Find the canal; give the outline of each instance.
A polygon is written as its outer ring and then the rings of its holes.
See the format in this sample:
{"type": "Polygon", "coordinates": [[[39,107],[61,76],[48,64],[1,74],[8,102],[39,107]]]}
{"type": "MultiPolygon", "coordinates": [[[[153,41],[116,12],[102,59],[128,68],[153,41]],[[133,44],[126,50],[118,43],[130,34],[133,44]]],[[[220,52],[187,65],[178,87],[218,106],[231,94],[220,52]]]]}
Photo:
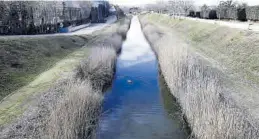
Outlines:
{"type": "Polygon", "coordinates": [[[103,112],[100,118],[97,130],[97,138],[100,139],[174,139],[184,139],[188,138],[188,134],[183,125],[184,125],[180,118],[180,109],[172,95],[168,91],[161,79],[162,79],[159,74],[159,68],[157,59],[150,46],[144,37],[138,17],[134,16],[132,20],[131,26],[126,39],[122,47],[122,52],[117,61],[115,78],[114,79],[111,89],[106,93],[103,105],[103,112]]]}

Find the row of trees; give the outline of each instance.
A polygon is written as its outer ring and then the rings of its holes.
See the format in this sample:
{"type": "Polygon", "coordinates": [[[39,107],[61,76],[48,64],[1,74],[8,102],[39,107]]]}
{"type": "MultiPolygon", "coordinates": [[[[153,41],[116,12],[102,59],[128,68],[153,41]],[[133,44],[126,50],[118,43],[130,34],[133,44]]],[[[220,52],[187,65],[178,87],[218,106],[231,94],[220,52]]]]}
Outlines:
{"type": "Polygon", "coordinates": [[[239,3],[235,1],[231,0],[226,0],[228,1],[221,1],[218,6],[211,6],[203,5],[200,9],[200,11],[196,11],[201,13],[200,16],[202,18],[212,18],[209,16],[211,12],[212,11],[214,12],[213,19],[215,18],[224,19],[229,19],[245,21],[247,20],[246,17],[246,8],[248,7],[247,4],[243,3],[239,3]]]}
{"type": "Polygon", "coordinates": [[[160,0],[162,1],[159,1],[155,4],[150,4],[145,7],[146,10],[153,11],[161,13],[169,13],[173,15],[188,15],[188,12],[192,9],[194,8],[194,1],[192,0],[172,0],[166,1],[160,0]]]}
{"type": "Polygon", "coordinates": [[[243,21],[250,20],[254,20],[258,21],[259,19],[259,6],[249,6],[245,3],[239,3],[238,1],[230,0],[220,1],[219,5],[211,6],[205,5],[198,7],[193,4],[196,3],[192,0],[171,0],[167,1],[158,1],[157,4],[151,4],[146,6],[146,10],[148,10],[163,13],[168,13],[172,15],[176,15],[185,16],[189,15],[192,16],[196,16],[200,18],[215,18],[224,19],[239,20],[243,21]]]}
{"type": "Polygon", "coordinates": [[[91,16],[90,16],[93,5],[97,3],[98,5],[104,3],[106,7],[106,9],[101,6],[97,7],[97,12],[96,16],[100,17],[100,14],[106,16],[109,11],[107,10],[109,3],[106,1],[99,1],[101,2],[95,1],[0,1],[0,34],[22,34],[45,33],[52,33],[57,32],[60,26],[69,26],[72,24],[82,24],[89,21],[91,16]]]}

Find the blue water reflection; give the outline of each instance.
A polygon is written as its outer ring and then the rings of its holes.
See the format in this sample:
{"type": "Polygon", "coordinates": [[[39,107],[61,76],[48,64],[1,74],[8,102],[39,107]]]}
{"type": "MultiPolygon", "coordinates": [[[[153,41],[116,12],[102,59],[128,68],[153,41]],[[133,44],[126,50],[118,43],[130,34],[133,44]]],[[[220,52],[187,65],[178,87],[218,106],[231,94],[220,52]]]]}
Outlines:
{"type": "Polygon", "coordinates": [[[103,108],[103,114],[100,119],[97,136],[100,139],[170,139],[174,138],[176,139],[187,138],[186,134],[178,123],[176,119],[172,119],[167,110],[165,109],[162,96],[160,92],[158,65],[156,58],[145,38],[141,30],[140,24],[137,17],[133,17],[131,27],[128,33],[127,40],[124,42],[121,55],[118,59],[117,64],[115,78],[111,90],[106,93],[103,108]]]}

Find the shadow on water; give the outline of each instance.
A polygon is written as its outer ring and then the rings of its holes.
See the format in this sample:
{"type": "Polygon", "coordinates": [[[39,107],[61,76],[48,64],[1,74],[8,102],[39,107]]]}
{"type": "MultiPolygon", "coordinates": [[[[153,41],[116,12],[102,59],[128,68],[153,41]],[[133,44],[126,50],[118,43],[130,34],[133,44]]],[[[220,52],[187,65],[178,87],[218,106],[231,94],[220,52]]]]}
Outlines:
{"type": "Polygon", "coordinates": [[[118,57],[115,76],[111,89],[106,93],[103,108],[103,113],[100,118],[97,130],[97,138],[102,139],[173,139],[171,138],[180,139],[184,139],[188,138],[188,133],[184,130],[183,125],[179,117],[172,115],[178,115],[179,111],[179,108],[173,98],[162,84],[159,75],[158,64],[155,55],[152,51],[142,32],[138,18],[134,17],[129,31],[127,35],[127,38],[123,45],[121,55],[118,57]]]}
{"type": "Polygon", "coordinates": [[[186,120],[185,115],[183,115],[180,104],[178,103],[176,98],[171,94],[170,90],[167,85],[163,76],[161,72],[159,75],[160,75],[159,82],[160,80],[160,91],[162,96],[162,100],[164,104],[164,108],[165,108],[169,116],[174,120],[175,120],[176,125],[185,132],[186,135],[189,135],[189,138],[193,138],[190,136],[192,131],[191,130],[186,120]]]}

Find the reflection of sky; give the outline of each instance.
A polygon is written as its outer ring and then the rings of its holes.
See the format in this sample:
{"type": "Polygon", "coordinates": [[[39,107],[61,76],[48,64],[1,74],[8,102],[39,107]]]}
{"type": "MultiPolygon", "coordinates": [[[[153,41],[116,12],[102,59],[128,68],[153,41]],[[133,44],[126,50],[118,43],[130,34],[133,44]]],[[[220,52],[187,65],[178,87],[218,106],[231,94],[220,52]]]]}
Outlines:
{"type": "Polygon", "coordinates": [[[150,51],[150,47],[144,47],[137,45],[135,45],[135,44],[131,42],[132,43],[124,44],[122,54],[120,57],[121,60],[130,61],[135,61],[139,59],[141,59],[141,57],[145,56],[146,58],[146,56],[154,58],[154,56],[151,50],[150,51]]]}
{"type": "MultiPolygon", "coordinates": [[[[146,62],[155,61],[155,56],[145,38],[141,30],[130,30],[128,33],[127,40],[123,45],[122,49],[122,53],[119,58],[118,61],[122,67],[126,67],[133,66],[137,64],[146,63],[146,62]]],[[[136,24],[136,26],[140,26],[140,24],[136,24]]]]}
{"type": "Polygon", "coordinates": [[[103,114],[100,120],[98,131],[98,139],[156,139],[161,138],[165,139],[178,138],[176,139],[187,138],[182,136],[183,135],[172,119],[169,119],[167,113],[164,109],[162,100],[161,99],[158,78],[158,65],[155,56],[150,47],[145,39],[140,27],[140,25],[136,17],[132,21],[131,29],[128,33],[127,39],[124,43],[121,55],[118,59],[117,64],[115,78],[111,90],[106,93],[103,108],[103,114]],[[132,81],[132,83],[128,83],[128,79],[132,81]]]}

